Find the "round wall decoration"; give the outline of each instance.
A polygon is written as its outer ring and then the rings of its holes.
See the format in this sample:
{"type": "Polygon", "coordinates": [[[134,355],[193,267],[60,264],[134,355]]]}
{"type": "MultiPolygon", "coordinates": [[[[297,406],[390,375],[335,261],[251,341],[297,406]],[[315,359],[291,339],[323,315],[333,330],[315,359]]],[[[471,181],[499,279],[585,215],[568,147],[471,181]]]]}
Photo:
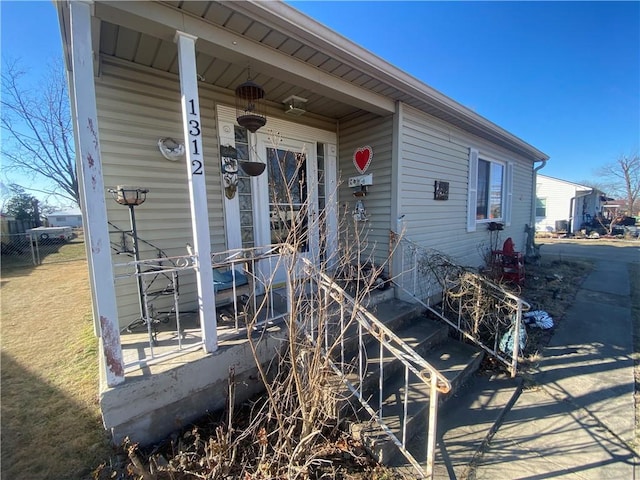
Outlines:
{"type": "Polygon", "coordinates": [[[371,162],[373,157],[373,149],[369,146],[364,146],[359,148],[354,152],[353,159],[354,164],[359,173],[364,174],[371,162]]]}
{"type": "Polygon", "coordinates": [[[158,147],[163,156],[168,160],[173,161],[178,161],[185,153],[185,149],[184,145],[179,143],[175,140],[169,137],[164,138],[160,138],[158,141],[158,147]]]}

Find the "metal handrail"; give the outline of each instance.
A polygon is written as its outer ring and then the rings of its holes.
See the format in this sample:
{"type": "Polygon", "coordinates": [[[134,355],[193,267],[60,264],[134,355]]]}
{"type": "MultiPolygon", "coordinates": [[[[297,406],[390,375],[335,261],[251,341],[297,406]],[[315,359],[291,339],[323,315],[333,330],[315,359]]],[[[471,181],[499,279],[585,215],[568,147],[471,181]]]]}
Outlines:
{"type": "Polygon", "coordinates": [[[448,393],[452,387],[450,381],[436,368],[428,362],[348,293],[328,275],[320,270],[306,258],[298,257],[305,267],[308,279],[315,282],[321,290],[326,292],[340,307],[339,337],[340,353],[340,362],[334,361],[330,355],[335,345],[330,345],[329,334],[324,334],[324,350],[332,370],[339,376],[351,393],[355,395],[364,408],[399,449],[422,477],[432,478],[436,440],[438,400],[439,393],[448,393]],[[427,465],[425,470],[407,449],[409,385],[409,371],[429,387],[430,397],[427,442],[427,465]],[[404,378],[405,386],[402,400],[403,408],[401,439],[383,422],[383,405],[384,353],[385,349],[404,366],[404,378]],[[379,342],[378,408],[376,409],[365,395],[363,388],[367,360],[363,358],[364,334],[369,334],[371,338],[379,342]],[[345,361],[345,340],[344,333],[348,326],[345,322],[345,307],[351,310],[350,320],[355,320],[358,330],[357,370],[358,374],[356,383],[350,380],[348,373],[344,371],[345,361]]]}
{"type": "MultiPolygon", "coordinates": [[[[441,289],[439,293],[441,297],[441,311],[436,310],[430,303],[430,299],[424,299],[415,293],[416,279],[418,275],[415,258],[411,268],[406,271],[402,270],[393,279],[394,285],[409,295],[417,302],[457,331],[464,337],[477,345],[506,366],[512,377],[517,374],[518,357],[520,353],[520,334],[522,322],[522,314],[531,308],[527,302],[487,278],[468,269],[457,265],[449,261],[451,266],[457,273],[457,278],[436,278],[441,289]],[[462,302],[458,301],[457,321],[451,321],[445,314],[445,301],[447,297],[455,299],[455,290],[465,284],[470,284],[476,291],[500,301],[510,312],[511,324],[509,328],[513,328],[513,348],[509,358],[500,354],[498,347],[498,334],[493,338],[494,346],[489,346],[477,335],[464,329],[462,325],[462,302]],[[413,290],[405,288],[401,278],[409,273],[412,275],[413,290]]],[[[401,241],[408,244],[414,254],[418,252],[430,253],[445,256],[439,252],[428,249],[390,230],[390,247],[393,252],[399,250],[402,255],[401,241]]]]}

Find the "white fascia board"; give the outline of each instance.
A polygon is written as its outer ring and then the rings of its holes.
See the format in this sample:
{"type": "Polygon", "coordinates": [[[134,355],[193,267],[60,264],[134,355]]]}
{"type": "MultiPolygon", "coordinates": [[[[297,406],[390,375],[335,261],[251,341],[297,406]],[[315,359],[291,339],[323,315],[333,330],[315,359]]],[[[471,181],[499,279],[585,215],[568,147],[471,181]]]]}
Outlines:
{"type": "Polygon", "coordinates": [[[53,1],[54,4],[57,10],[60,28],[60,32],[62,43],[64,60],[67,71],[71,71],[72,67],[71,53],[70,51],[71,47],[70,28],[70,18],[69,6],[67,2],[57,1],[59,2],[53,1]]]}
{"type": "MultiPolygon", "coordinates": [[[[154,2],[117,2],[101,2],[96,4],[96,15],[103,20],[163,39],[171,42],[176,31],[183,31],[198,37],[198,50],[213,56],[234,62],[238,62],[238,55],[252,61],[252,65],[259,65],[259,70],[283,81],[294,82],[298,85],[314,92],[380,115],[388,115],[395,112],[395,102],[389,98],[356,86],[307,64],[302,61],[265,46],[174,8],[154,2]]],[[[234,4],[230,2],[229,7],[234,9],[234,4]]]]}
{"type": "Polygon", "coordinates": [[[538,179],[545,181],[552,181],[560,183],[569,186],[573,186],[576,191],[586,191],[589,193],[595,190],[591,187],[587,186],[554,177],[542,174],[538,174],[538,179]]]}
{"type": "Polygon", "coordinates": [[[527,152],[538,161],[548,160],[549,156],[485,118],[405,72],[339,34],[328,28],[283,2],[275,1],[250,0],[245,2],[234,2],[228,6],[283,32],[290,36],[323,52],[371,76],[380,80],[417,99],[433,105],[492,136],[500,138],[519,149],[527,152]]]}

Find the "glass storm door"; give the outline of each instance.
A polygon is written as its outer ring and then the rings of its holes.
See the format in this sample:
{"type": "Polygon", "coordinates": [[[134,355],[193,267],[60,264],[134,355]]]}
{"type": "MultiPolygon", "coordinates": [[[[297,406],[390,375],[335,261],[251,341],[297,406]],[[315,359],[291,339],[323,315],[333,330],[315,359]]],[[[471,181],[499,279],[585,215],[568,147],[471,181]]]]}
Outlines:
{"type": "MultiPolygon", "coordinates": [[[[259,135],[258,146],[259,155],[263,158],[266,164],[266,172],[258,179],[261,183],[259,211],[257,217],[260,244],[264,246],[282,243],[289,244],[300,254],[315,262],[318,257],[319,244],[318,209],[318,174],[315,143],[307,143],[285,138],[274,138],[259,135]]],[[[262,267],[261,272],[267,278],[272,274],[274,285],[286,281],[284,266],[275,260],[262,267]]]]}

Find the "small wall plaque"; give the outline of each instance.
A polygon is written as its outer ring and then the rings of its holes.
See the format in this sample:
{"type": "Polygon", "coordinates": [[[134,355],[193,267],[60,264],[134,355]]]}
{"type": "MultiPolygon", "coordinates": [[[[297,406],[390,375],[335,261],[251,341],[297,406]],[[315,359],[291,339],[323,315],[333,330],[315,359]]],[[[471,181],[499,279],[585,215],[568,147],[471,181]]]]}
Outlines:
{"type": "Polygon", "coordinates": [[[449,194],[449,182],[435,181],[434,192],[434,200],[448,200],[449,194]]]}

